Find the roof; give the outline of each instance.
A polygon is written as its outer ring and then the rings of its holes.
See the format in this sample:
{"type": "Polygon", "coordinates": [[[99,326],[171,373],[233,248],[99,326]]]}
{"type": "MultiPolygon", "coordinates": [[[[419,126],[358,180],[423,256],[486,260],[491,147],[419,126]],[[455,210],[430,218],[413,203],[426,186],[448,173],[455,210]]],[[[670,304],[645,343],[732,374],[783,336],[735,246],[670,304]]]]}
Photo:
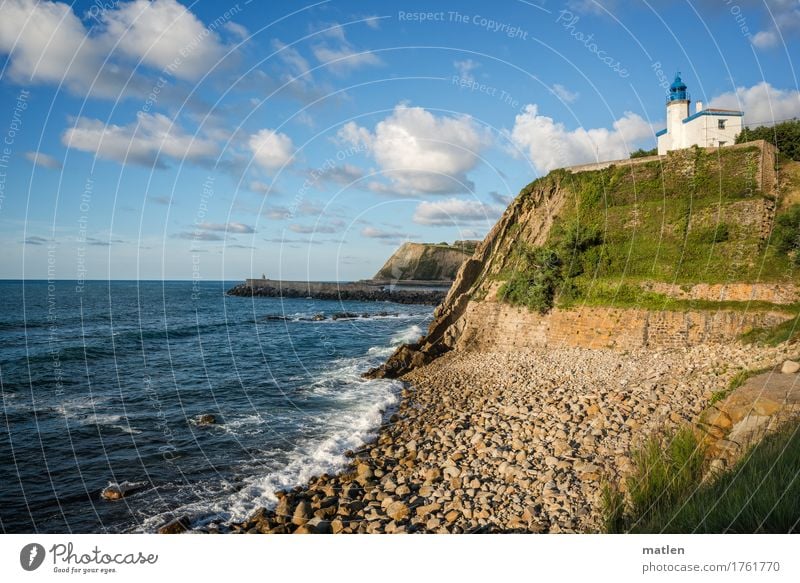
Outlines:
{"type": "Polygon", "coordinates": [[[657,132],[656,132],[655,136],[658,137],[667,133],[667,129],[666,128],[657,132]]]}
{"type": "Polygon", "coordinates": [[[704,115],[719,116],[742,116],[745,114],[741,111],[724,109],[711,108],[707,108],[693,114],[682,120],[682,123],[686,123],[704,115]]]}

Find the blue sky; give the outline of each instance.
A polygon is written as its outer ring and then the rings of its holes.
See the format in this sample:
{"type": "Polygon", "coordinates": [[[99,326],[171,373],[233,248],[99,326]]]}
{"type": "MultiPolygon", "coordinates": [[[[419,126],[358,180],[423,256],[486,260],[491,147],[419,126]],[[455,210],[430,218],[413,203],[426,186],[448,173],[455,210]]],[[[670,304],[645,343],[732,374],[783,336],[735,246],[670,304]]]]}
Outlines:
{"type": "Polygon", "coordinates": [[[0,0],[0,134],[0,239],[6,252],[0,256],[0,278],[117,279],[239,279],[263,274],[289,279],[348,280],[371,276],[402,241],[446,241],[484,237],[512,197],[528,182],[556,167],[627,156],[633,149],[655,147],[654,132],[663,128],[665,86],[680,69],[694,100],[744,110],[746,124],[790,118],[800,113],[797,76],[791,56],[797,53],[800,11],[795,0],[600,2],[503,1],[497,2],[251,2],[103,1],[74,3],[0,0]]]}

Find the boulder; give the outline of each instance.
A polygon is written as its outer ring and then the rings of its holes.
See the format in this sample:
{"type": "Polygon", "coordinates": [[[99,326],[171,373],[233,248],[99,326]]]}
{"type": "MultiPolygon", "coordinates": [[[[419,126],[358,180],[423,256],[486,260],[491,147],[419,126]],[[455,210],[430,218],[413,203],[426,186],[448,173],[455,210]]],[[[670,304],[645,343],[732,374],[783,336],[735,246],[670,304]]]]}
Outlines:
{"type": "Polygon", "coordinates": [[[219,423],[215,415],[211,414],[202,414],[195,418],[196,425],[201,426],[206,426],[215,425],[219,423]]]}
{"type": "Polygon", "coordinates": [[[781,370],[782,374],[794,374],[800,371],[800,362],[790,360],[786,360],[783,364],[781,370]]]}
{"type": "Polygon", "coordinates": [[[158,534],[179,534],[188,531],[190,527],[190,519],[186,516],[182,516],[167,523],[158,529],[158,534]]]}
{"type": "Polygon", "coordinates": [[[296,507],[292,516],[292,523],[298,526],[304,526],[312,517],[311,510],[311,506],[307,500],[302,500],[296,507]]]}

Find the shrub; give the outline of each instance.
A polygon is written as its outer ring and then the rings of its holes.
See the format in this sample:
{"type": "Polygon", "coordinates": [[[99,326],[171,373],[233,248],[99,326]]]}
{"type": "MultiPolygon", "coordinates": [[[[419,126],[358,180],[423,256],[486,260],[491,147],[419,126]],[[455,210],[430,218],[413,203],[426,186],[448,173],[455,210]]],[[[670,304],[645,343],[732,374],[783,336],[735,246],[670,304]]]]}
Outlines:
{"type": "Polygon", "coordinates": [[[555,297],[563,278],[561,269],[562,262],[558,254],[551,247],[535,247],[525,246],[516,253],[517,268],[511,277],[500,289],[499,296],[503,300],[516,305],[524,305],[543,314],[549,311],[553,306],[555,297]]]}
{"type": "Polygon", "coordinates": [[[800,205],[794,205],[785,212],[780,214],[776,218],[772,238],[774,244],[777,251],[787,254],[792,255],[795,264],[800,265],[800,205]]]}
{"type": "Polygon", "coordinates": [[[630,153],[630,157],[631,159],[644,157],[653,156],[657,154],[657,147],[649,150],[645,150],[640,148],[630,153]]]}
{"type": "Polygon", "coordinates": [[[761,126],[754,128],[746,128],[736,137],[736,144],[756,140],[765,140],[775,145],[777,149],[794,160],[800,160],[800,120],[795,119],[780,123],[773,126],[761,126]]]}

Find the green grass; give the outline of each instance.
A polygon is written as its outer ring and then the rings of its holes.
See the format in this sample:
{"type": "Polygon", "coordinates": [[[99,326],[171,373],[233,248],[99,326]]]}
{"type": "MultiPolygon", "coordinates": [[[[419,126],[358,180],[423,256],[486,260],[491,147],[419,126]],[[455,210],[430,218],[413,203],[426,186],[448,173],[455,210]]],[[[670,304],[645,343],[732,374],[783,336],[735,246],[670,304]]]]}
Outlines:
{"type": "Polygon", "coordinates": [[[619,489],[612,486],[604,488],[603,496],[605,523],[610,532],[623,532],[636,527],[641,523],[645,523],[675,507],[677,503],[691,495],[702,477],[704,454],[704,449],[690,429],[684,428],[670,435],[652,436],[638,449],[633,452],[632,459],[635,469],[634,473],[626,480],[628,495],[625,504],[619,489]]]}
{"type": "MultiPolygon", "coordinates": [[[[659,281],[690,285],[695,283],[760,282],[783,281],[790,277],[797,258],[797,239],[787,234],[800,218],[800,209],[793,207],[781,211],[776,220],[782,230],[774,246],[761,239],[760,224],[747,225],[765,197],[755,188],[760,151],[756,147],[715,152],[690,149],[660,161],[573,174],[564,170],[558,170],[526,187],[520,195],[523,199],[538,187],[549,188],[556,183],[568,191],[567,202],[554,223],[544,247],[558,256],[559,272],[548,276],[547,294],[560,304],[586,300],[596,304],[612,301],[646,306],[668,304],[664,309],[692,307],[664,297],[617,289],[611,295],[595,285],[596,280],[607,281],[659,281]]],[[[515,246],[500,270],[509,284],[500,296],[508,302],[539,309],[543,302],[527,300],[538,293],[532,288],[540,285],[535,274],[535,262],[518,260],[531,254],[524,237],[515,237],[515,246]]]]}
{"type": "MultiPolygon", "coordinates": [[[[796,503],[800,495],[800,431],[796,420],[785,424],[776,432],[768,435],[752,449],[730,470],[718,475],[707,483],[701,484],[699,474],[684,471],[680,488],[673,488],[659,471],[651,478],[640,471],[634,479],[644,482],[639,486],[639,498],[621,510],[612,505],[605,508],[608,532],[665,533],[781,533],[800,532],[800,506],[796,503]],[[660,489],[665,489],[671,504],[661,503],[660,489]]],[[[644,462],[658,463],[666,454],[648,450],[644,454],[644,462]]],[[[607,501],[612,504],[620,498],[610,494],[607,501]]]]}
{"type": "Polygon", "coordinates": [[[756,328],[742,335],[741,338],[745,343],[773,346],[786,342],[796,342],[800,337],[800,315],[798,317],[788,320],[776,326],[767,328],[756,328]]]}

